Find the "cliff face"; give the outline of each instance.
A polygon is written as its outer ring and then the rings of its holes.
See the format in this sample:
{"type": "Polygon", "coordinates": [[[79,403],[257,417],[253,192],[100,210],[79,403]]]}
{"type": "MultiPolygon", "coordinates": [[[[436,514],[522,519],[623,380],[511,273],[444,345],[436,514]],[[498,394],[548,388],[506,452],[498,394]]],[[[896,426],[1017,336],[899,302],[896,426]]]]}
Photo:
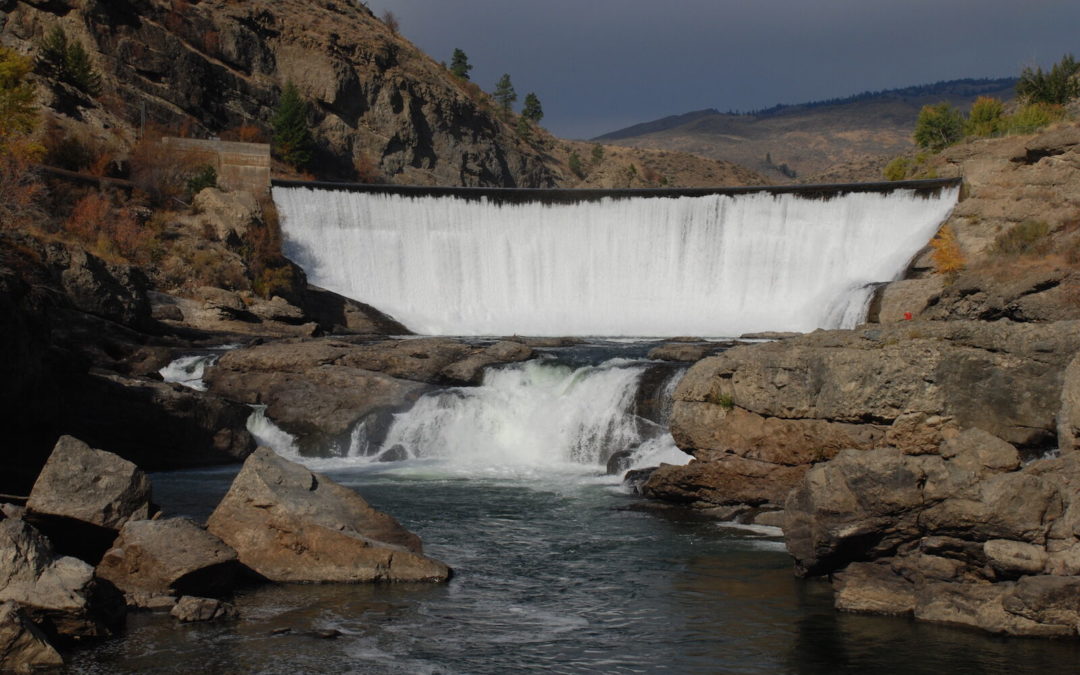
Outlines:
{"type": "Polygon", "coordinates": [[[345,1],[293,0],[0,0],[0,42],[33,55],[42,37],[56,25],[85,46],[103,77],[103,94],[93,100],[51,83],[48,107],[129,142],[142,119],[171,128],[186,126],[197,135],[209,135],[249,123],[267,129],[282,87],[291,80],[312,103],[312,119],[319,146],[316,162],[322,175],[352,179],[358,164],[366,164],[398,183],[544,187],[555,186],[556,172],[546,166],[540,150],[519,139],[511,125],[499,117],[478,89],[458,79],[374,18],[369,10],[345,1]]]}

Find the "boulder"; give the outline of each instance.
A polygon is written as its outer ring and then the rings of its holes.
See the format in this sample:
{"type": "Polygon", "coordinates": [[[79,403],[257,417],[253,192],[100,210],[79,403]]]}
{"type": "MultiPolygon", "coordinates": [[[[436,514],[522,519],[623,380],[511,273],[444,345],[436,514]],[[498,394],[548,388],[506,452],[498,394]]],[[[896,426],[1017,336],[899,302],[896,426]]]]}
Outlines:
{"type": "Polygon", "coordinates": [[[27,504],[27,516],[51,538],[61,552],[70,553],[95,564],[117,532],[130,519],[147,519],[151,515],[150,492],[151,488],[149,478],[132,463],[106,451],[93,449],[73,436],[61,436],[35,483],[27,504]]]}
{"type": "Polygon", "coordinates": [[[110,584],[95,578],[93,567],[73,557],[56,557],[48,540],[28,523],[20,519],[8,518],[0,521],[0,602],[12,601],[19,604],[30,618],[50,634],[69,639],[99,638],[113,635],[122,623],[125,611],[122,595],[110,584]]]}
{"type": "Polygon", "coordinates": [[[740,504],[744,505],[781,504],[788,493],[801,479],[806,470],[806,466],[784,466],[730,455],[717,461],[705,462],[694,461],[684,466],[674,465],[662,465],[652,472],[642,488],[642,493],[647,496],[672,502],[700,507],[740,504]]]}
{"type": "Polygon", "coordinates": [[[296,582],[446,581],[451,571],[440,562],[423,556],[419,538],[406,530],[392,517],[374,509],[356,493],[323,476],[282,458],[266,448],[259,448],[245,463],[230,489],[208,521],[208,530],[237,551],[240,562],[264,578],[275,581],[296,582]]]}
{"type": "Polygon", "coordinates": [[[532,348],[520,343],[511,341],[500,341],[466,357],[442,369],[440,373],[448,382],[461,385],[479,385],[483,378],[484,369],[493,364],[525,361],[533,356],[532,348]]]}
{"type": "Polygon", "coordinates": [[[1071,453],[1080,449],[1080,355],[1076,355],[1069,363],[1063,375],[1063,382],[1060,405],[1057,418],[1058,445],[1062,453],[1071,453]]]}
{"type": "Polygon", "coordinates": [[[155,520],[133,520],[125,524],[116,540],[97,566],[97,576],[108,580],[126,593],[171,594],[209,596],[221,596],[231,591],[237,566],[237,556],[235,551],[187,517],[155,520]]]}
{"type": "Polygon", "coordinates": [[[170,614],[178,620],[185,623],[230,620],[238,618],[239,614],[234,605],[217,599],[191,596],[186,595],[180,598],[171,609],[170,614]]]}
{"type": "Polygon", "coordinates": [[[889,565],[855,562],[833,576],[835,607],[840,610],[892,615],[909,615],[915,610],[915,586],[903,578],[893,573],[889,565]]]}
{"type": "Polygon", "coordinates": [[[6,602],[0,604],[0,672],[21,673],[32,673],[45,669],[62,667],[64,663],[62,656],[49,642],[46,636],[25,616],[16,603],[6,602]]]}
{"type": "Polygon", "coordinates": [[[877,291],[867,319],[872,322],[893,323],[904,321],[909,313],[915,319],[940,295],[944,287],[943,277],[938,276],[920,279],[906,279],[886,284],[877,291]]]}
{"type": "Polygon", "coordinates": [[[90,443],[108,445],[109,449],[147,470],[166,470],[240,462],[254,449],[255,443],[245,426],[251,410],[248,406],[212,393],[199,391],[174,383],[168,383],[143,377],[131,377],[105,371],[95,371],[90,374],[80,395],[80,408],[72,413],[71,428],[90,443]]]}

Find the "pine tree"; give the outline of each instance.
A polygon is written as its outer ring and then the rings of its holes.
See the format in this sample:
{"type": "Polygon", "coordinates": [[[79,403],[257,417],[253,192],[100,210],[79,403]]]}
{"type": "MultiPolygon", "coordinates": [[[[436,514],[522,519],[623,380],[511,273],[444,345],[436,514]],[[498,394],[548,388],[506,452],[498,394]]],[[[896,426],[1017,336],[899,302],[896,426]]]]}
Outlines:
{"type": "Polygon", "coordinates": [[[298,168],[306,166],[311,160],[314,141],[308,126],[308,103],[300,94],[296,86],[290,81],[285,85],[272,121],[273,132],[273,147],[275,154],[288,164],[298,168]]]}
{"type": "Polygon", "coordinates": [[[461,49],[455,48],[452,57],[450,68],[450,72],[454,75],[465,80],[469,80],[469,72],[473,68],[468,62],[468,57],[461,49]]]}
{"type": "Polygon", "coordinates": [[[503,74],[497,83],[493,95],[494,99],[500,104],[507,113],[511,112],[512,105],[517,99],[517,95],[511,82],[510,74],[503,74]]]}
{"type": "Polygon", "coordinates": [[[523,109],[521,115],[526,119],[534,123],[538,123],[542,119],[544,115],[540,101],[536,94],[530,92],[525,96],[523,109]]]}
{"type": "Polygon", "coordinates": [[[101,76],[93,67],[88,53],[80,41],[69,41],[62,27],[56,26],[46,35],[41,44],[40,59],[45,73],[59,80],[67,82],[91,96],[98,96],[101,91],[101,76]]]}

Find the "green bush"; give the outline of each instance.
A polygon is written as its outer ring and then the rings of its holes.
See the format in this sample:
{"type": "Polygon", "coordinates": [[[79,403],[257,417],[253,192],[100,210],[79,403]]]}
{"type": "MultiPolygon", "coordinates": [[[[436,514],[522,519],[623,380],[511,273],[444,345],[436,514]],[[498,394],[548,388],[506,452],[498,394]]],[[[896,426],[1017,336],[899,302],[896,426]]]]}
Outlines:
{"type": "Polygon", "coordinates": [[[1008,134],[1020,134],[1033,133],[1039,129],[1063,118],[1065,114],[1064,108],[1058,105],[1043,103],[1033,103],[1024,106],[1014,114],[1003,119],[1003,131],[1008,134]]]}
{"type": "Polygon", "coordinates": [[[918,146],[937,152],[963,139],[964,129],[964,119],[962,113],[948,102],[943,101],[937,104],[923,106],[918,117],[914,133],[914,139],[918,146]]]}
{"type": "Polygon", "coordinates": [[[208,165],[204,165],[197,168],[195,172],[187,182],[188,193],[192,196],[197,194],[206,188],[217,187],[217,175],[215,167],[208,165]]]}
{"type": "Polygon", "coordinates": [[[579,178],[583,178],[585,174],[583,165],[580,157],[576,151],[570,153],[568,164],[571,171],[573,173],[579,178]]]}
{"type": "Polygon", "coordinates": [[[1004,105],[1002,101],[991,97],[979,97],[972,105],[968,118],[964,126],[964,130],[967,135],[982,137],[996,136],[1003,132],[1005,120],[1004,115],[1004,105]]]}
{"type": "Polygon", "coordinates": [[[1024,68],[1016,86],[1017,97],[1028,103],[1039,103],[1063,105],[1080,96],[1080,65],[1071,54],[1066,55],[1048,71],[1044,72],[1040,67],[1033,69],[1029,67],[1024,68]]]}
{"type": "Polygon", "coordinates": [[[1047,223],[1040,221],[1025,221],[1014,226],[997,237],[991,251],[998,256],[1014,257],[1029,254],[1041,253],[1049,231],[1047,223]]]}
{"type": "Polygon", "coordinates": [[[904,156],[899,156],[890,161],[884,168],[883,173],[886,180],[891,181],[896,181],[903,180],[907,177],[912,165],[911,159],[904,156]]]}

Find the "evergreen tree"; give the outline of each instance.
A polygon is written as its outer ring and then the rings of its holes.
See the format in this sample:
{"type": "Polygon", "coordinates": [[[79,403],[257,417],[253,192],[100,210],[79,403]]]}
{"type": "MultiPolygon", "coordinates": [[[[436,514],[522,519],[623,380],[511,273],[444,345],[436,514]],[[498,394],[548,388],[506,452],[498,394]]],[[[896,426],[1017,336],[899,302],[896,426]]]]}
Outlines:
{"type": "Polygon", "coordinates": [[[452,57],[450,68],[450,72],[454,75],[465,80],[469,80],[469,72],[473,67],[468,63],[467,55],[461,49],[455,48],[452,57]]]}
{"type": "Polygon", "coordinates": [[[532,142],[532,134],[533,130],[527,118],[522,116],[518,118],[517,131],[518,136],[523,140],[527,142],[532,142]]]}
{"type": "Polygon", "coordinates": [[[1046,73],[1039,67],[1033,70],[1029,67],[1024,68],[1016,86],[1016,91],[1019,98],[1026,103],[1042,103],[1063,105],[1080,96],[1080,64],[1071,54],[1067,54],[1046,73]]]}
{"type": "Polygon", "coordinates": [[[521,115],[526,119],[534,123],[538,123],[542,119],[544,115],[540,101],[536,94],[530,92],[525,96],[523,109],[521,115]]]}
{"type": "Polygon", "coordinates": [[[298,168],[306,166],[311,160],[314,141],[307,120],[309,109],[307,101],[301,96],[296,86],[290,80],[284,88],[272,121],[273,133],[273,149],[276,155],[288,164],[298,168]]]}
{"type": "Polygon", "coordinates": [[[101,75],[94,70],[87,52],[81,42],[72,42],[69,46],[65,56],[65,66],[70,82],[90,96],[98,96],[101,92],[101,75]]]}
{"type": "Polygon", "coordinates": [[[492,97],[500,104],[507,113],[511,112],[512,105],[517,99],[517,95],[511,82],[510,74],[503,74],[497,83],[492,97]]]}
{"type": "Polygon", "coordinates": [[[80,41],[69,41],[62,27],[56,26],[46,35],[41,44],[40,59],[44,72],[48,75],[72,85],[91,96],[98,96],[101,91],[101,76],[93,67],[88,53],[80,41]]]}

